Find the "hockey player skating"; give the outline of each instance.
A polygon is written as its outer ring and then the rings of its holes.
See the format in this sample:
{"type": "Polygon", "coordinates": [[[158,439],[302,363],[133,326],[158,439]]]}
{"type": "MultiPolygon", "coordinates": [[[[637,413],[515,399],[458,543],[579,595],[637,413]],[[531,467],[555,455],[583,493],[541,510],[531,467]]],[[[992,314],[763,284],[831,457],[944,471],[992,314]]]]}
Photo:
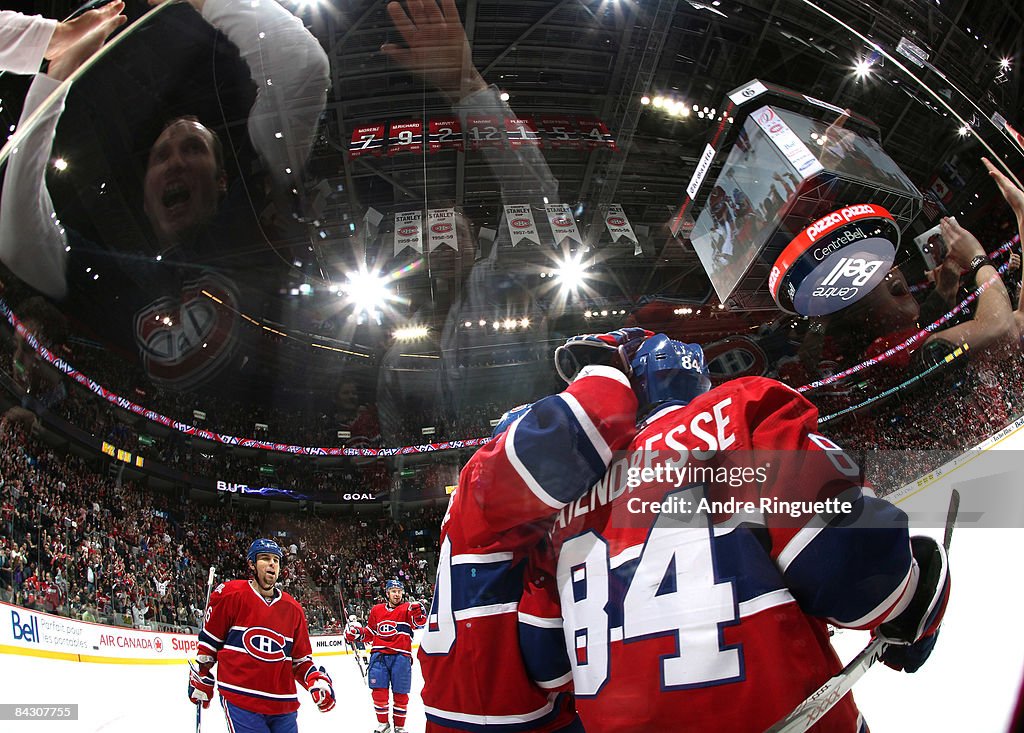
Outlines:
{"type": "Polygon", "coordinates": [[[295,733],[298,702],[296,682],[308,690],[314,702],[323,713],[335,706],[335,696],[330,678],[323,667],[314,667],[306,619],[302,607],[293,597],[277,588],[282,551],[273,540],[257,539],[250,545],[246,557],[253,578],[235,580],[220,584],[211,594],[198,642],[198,667],[190,673],[188,694],[193,703],[208,707],[217,683],[229,730],[239,733],[295,733]]]}
{"type": "Polygon", "coordinates": [[[413,631],[426,625],[426,615],[422,604],[416,601],[403,602],[404,584],[395,578],[385,582],[385,603],[377,604],[371,609],[366,627],[350,621],[345,633],[345,639],[354,645],[362,642],[371,644],[371,652],[367,670],[367,681],[370,688],[378,723],[375,733],[386,733],[390,730],[389,719],[389,687],[393,695],[392,715],[395,733],[404,733],[412,674],[411,644],[413,631]]]}

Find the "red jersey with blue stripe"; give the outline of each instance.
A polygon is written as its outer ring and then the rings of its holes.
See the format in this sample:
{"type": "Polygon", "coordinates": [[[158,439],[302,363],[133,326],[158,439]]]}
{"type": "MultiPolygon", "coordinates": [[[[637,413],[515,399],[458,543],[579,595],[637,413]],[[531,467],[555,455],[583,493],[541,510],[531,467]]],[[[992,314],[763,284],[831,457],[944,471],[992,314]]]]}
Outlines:
{"type": "Polygon", "coordinates": [[[362,627],[361,640],[372,645],[370,653],[399,654],[411,657],[412,631],[423,627],[426,622],[426,614],[422,609],[417,613],[413,613],[408,602],[403,602],[394,607],[385,602],[372,607],[366,626],[362,627]]]}
{"type": "Polygon", "coordinates": [[[424,678],[423,696],[428,732],[473,731],[492,733],[554,732],[578,722],[571,696],[566,690],[572,681],[554,583],[554,559],[548,535],[556,512],[603,477],[614,451],[626,446],[635,431],[636,398],[622,372],[606,366],[587,366],[564,392],[537,401],[506,431],[475,453],[462,471],[441,529],[441,548],[434,596],[418,654],[424,678]]]}
{"type": "MultiPolygon", "coordinates": [[[[761,733],[782,718],[842,667],[828,641],[826,621],[849,628],[872,628],[904,611],[917,585],[918,569],[911,553],[906,514],[863,487],[859,468],[831,441],[817,434],[817,409],[798,393],[773,380],[753,377],[733,380],[687,404],[664,405],[643,422],[627,453],[610,467],[605,478],[558,513],[552,536],[558,558],[556,577],[577,705],[585,729],[605,732],[685,730],[761,733]]],[[[849,694],[811,730],[821,733],[857,733],[865,726],[849,694]]]]}
{"type": "Polygon", "coordinates": [[[246,580],[233,580],[219,585],[211,594],[204,623],[199,635],[198,656],[210,656],[216,660],[217,686],[222,697],[241,708],[252,712],[272,715],[296,711],[299,706],[296,685],[297,681],[305,687],[304,680],[313,666],[307,623],[302,607],[292,596],[278,589],[274,597],[268,601],[246,580]]]}

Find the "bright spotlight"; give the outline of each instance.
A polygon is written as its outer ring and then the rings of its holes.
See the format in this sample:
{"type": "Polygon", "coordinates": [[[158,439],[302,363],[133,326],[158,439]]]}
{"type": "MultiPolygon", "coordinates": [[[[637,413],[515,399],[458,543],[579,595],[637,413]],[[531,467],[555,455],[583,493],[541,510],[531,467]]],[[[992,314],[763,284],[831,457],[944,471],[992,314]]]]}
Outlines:
{"type": "Polygon", "coordinates": [[[640,98],[640,103],[645,106],[649,105],[651,102],[651,98],[645,95],[640,98]]]}
{"type": "Polygon", "coordinates": [[[399,328],[394,331],[393,335],[396,341],[410,341],[425,338],[428,334],[428,330],[426,326],[410,326],[399,328]]]}
{"type": "Polygon", "coordinates": [[[383,307],[391,295],[387,285],[387,279],[378,272],[362,269],[346,273],[347,281],[345,288],[348,299],[355,307],[355,313],[363,312],[371,314],[383,307]]]}
{"type": "Polygon", "coordinates": [[[870,73],[872,62],[867,59],[859,59],[854,66],[854,73],[859,78],[864,78],[870,73]]]}
{"type": "Polygon", "coordinates": [[[1011,68],[1011,60],[1005,57],[1000,60],[999,64],[1001,71],[1009,71],[1011,68]]]}
{"type": "Polygon", "coordinates": [[[958,130],[958,135],[961,137],[967,137],[970,133],[970,127],[966,124],[961,126],[958,130]]]}
{"type": "Polygon", "coordinates": [[[584,283],[585,277],[585,268],[582,264],[582,252],[575,255],[568,255],[558,266],[557,273],[557,277],[563,291],[570,292],[576,291],[584,283]]]}
{"type": "Polygon", "coordinates": [[[56,158],[53,163],[54,168],[59,171],[64,171],[68,168],[68,164],[66,160],[62,158],[56,158]]]}

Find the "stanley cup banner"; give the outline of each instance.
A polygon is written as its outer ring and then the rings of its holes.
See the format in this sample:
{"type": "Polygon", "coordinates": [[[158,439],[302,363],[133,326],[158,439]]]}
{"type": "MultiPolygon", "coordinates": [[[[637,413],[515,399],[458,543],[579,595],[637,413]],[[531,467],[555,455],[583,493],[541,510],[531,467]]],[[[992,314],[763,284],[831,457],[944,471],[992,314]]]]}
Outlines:
{"type": "Polygon", "coordinates": [[[605,217],[606,226],[612,238],[612,242],[616,243],[619,239],[624,237],[635,244],[639,242],[620,204],[610,204],[605,217]]]}
{"type": "Polygon", "coordinates": [[[458,244],[456,232],[455,212],[454,208],[443,208],[439,209],[429,209],[427,212],[428,252],[434,252],[440,245],[445,245],[458,252],[458,244]]]}
{"type": "Polygon", "coordinates": [[[565,204],[549,204],[545,206],[555,245],[558,245],[562,240],[567,238],[578,244],[582,244],[582,239],[569,206],[565,204]]]}
{"type": "Polygon", "coordinates": [[[396,256],[405,248],[410,247],[418,253],[423,254],[421,219],[421,210],[405,212],[399,212],[395,214],[394,242],[394,252],[396,256]]]}
{"type": "Polygon", "coordinates": [[[527,241],[539,246],[540,240],[534,220],[531,205],[504,205],[506,220],[511,239],[511,246],[514,247],[522,241],[527,241]]]}

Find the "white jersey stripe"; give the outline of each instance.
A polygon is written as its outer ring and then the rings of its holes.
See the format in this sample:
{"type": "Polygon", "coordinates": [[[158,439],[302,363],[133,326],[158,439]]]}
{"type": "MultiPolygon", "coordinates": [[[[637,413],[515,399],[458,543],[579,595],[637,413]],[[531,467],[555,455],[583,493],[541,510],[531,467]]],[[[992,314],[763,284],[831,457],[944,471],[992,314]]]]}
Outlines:
{"type": "Polygon", "coordinates": [[[907,607],[916,590],[919,572],[918,565],[914,563],[903,580],[891,594],[874,608],[860,618],[853,620],[828,619],[836,624],[849,627],[858,627],[863,626],[880,616],[889,606],[894,606],[884,617],[879,619],[877,623],[882,623],[895,617],[907,607]]]}
{"type": "Polygon", "coordinates": [[[504,562],[511,562],[514,558],[514,553],[510,552],[496,552],[498,553],[476,554],[463,553],[451,556],[451,565],[474,564],[486,564],[504,562]]]}
{"type": "Polygon", "coordinates": [[[452,712],[424,705],[425,712],[434,716],[452,721],[485,725],[504,725],[520,723],[527,723],[539,719],[551,712],[554,708],[554,699],[550,699],[543,707],[530,712],[512,715],[480,715],[452,712]]]}
{"type": "Polygon", "coordinates": [[[235,685],[228,684],[218,680],[217,683],[219,687],[245,694],[249,694],[260,697],[270,698],[284,700],[297,700],[297,694],[275,694],[260,690],[256,690],[235,685]]]}
{"type": "Polygon", "coordinates": [[[538,628],[557,629],[563,628],[563,623],[561,618],[545,618],[526,613],[519,611],[518,616],[519,622],[538,628]]]}
{"type": "Polygon", "coordinates": [[[605,465],[611,462],[612,454],[609,446],[583,407],[573,395],[566,392],[557,395],[568,407],[585,433],[591,444],[597,452],[605,465]]]}
{"type": "Polygon", "coordinates": [[[456,621],[486,616],[499,615],[509,613],[515,613],[518,608],[518,602],[511,602],[513,603],[498,604],[468,608],[454,612],[454,617],[456,621]]]}
{"type": "Polygon", "coordinates": [[[572,673],[571,671],[560,677],[549,681],[535,680],[536,684],[543,689],[554,689],[568,683],[572,678],[572,673]]]}
{"type": "Polygon", "coordinates": [[[513,468],[532,493],[542,502],[553,509],[559,510],[566,504],[552,497],[537,481],[522,462],[516,452],[515,447],[515,442],[517,430],[522,418],[518,418],[508,429],[504,447],[506,455],[513,468]]]}

